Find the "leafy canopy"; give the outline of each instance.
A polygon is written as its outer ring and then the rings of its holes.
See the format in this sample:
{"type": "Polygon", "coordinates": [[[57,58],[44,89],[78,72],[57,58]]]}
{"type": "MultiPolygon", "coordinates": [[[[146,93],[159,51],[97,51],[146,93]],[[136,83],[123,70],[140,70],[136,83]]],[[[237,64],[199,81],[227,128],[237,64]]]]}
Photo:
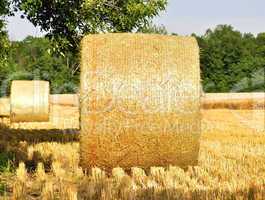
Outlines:
{"type": "Polygon", "coordinates": [[[1,84],[1,80],[4,79],[6,74],[4,73],[5,69],[7,66],[8,53],[9,47],[9,42],[7,33],[5,29],[5,25],[4,16],[8,14],[9,14],[9,2],[6,0],[0,0],[0,82],[1,84]]]}
{"type": "Polygon", "coordinates": [[[78,49],[80,38],[85,34],[91,33],[112,32],[129,32],[136,31],[147,25],[153,17],[159,14],[159,12],[165,9],[167,4],[167,0],[14,0],[16,7],[24,12],[25,16],[36,26],[40,26],[42,30],[47,32],[47,36],[56,43],[56,49],[77,51],[78,49]]]}
{"type": "Polygon", "coordinates": [[[209,30],[202,36],[196,36],[201,50],[201,62],[202,80],[205,92],[227,92],[234,91],[232,92],[249,91],[265,91],[265,38],[265,34],[261,33],[256,37],[250,33],[243,34],[233,29],[233,27],[226,25],[219,25],[213,30],[209,30]]]}

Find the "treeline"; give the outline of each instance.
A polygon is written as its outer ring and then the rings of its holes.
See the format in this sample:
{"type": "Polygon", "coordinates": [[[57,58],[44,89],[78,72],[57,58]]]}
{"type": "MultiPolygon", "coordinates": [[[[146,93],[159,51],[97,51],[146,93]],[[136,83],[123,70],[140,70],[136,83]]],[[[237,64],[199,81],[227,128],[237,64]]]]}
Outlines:
{"type": "MultiPolygon", "coordinates": [[[[243,34],[233,29],[233,27],[225,25],[221,25],[212,30],[207,30],[205,34],[201,36],[192,35],[197,38],[200,48],[202,85],[205,92],[242,92],[265,91],[265,33],[261,33],[256,36],[249,33],[243,34]]],[[[39,79],[51,81],[51,88],[53,93],[72,93],[78,91],[79,81],[79,60],[78,55],[70,53],[63,54],[55,54],[51,53],[52,45],[48,39],[44,38],[39,38],[27,37],[24,41],[11,43],[8,59],[8,64],[4,67],[0,67],[2,94],[8,93],[10,81],[16,79],[39,79]]],[[[162,34],[167,34],[165,29],[153,28],[150,31],[162,34]]]]}
{"type": "Polygon", "coordinates": [[[265,33],[261,33],[256,36],[250,33],[243,34],[238,31],[234,30],[232,26],[224,25],[219,25],[213,30],[207,30],[203,36],[197,36],[193,34],[197,39],[201,50],[201,57],[200,55],[201,62],[202,82],[205,92],[242,92],[265,91],[265,33]]]}
{"type": "Polygon", "coordinates": [[[76,56],[70,52],[63,54],[64,55],[50,53],[53,46],[49,40],[45,38],[35,38],[30,36],[20,42],[11,42],[9,48],[7,63],[2,69],[0,65],[0,71],[2,79],[0,80],[1,88],[1,96],[8,95],[10,84],[12,80],[31,80],[35,79],[40,80],[46,80],[50,82],[51,92],[54,93],[73,93],[77,91],[79,84],[79,67],[78,56],[76,56]]]}

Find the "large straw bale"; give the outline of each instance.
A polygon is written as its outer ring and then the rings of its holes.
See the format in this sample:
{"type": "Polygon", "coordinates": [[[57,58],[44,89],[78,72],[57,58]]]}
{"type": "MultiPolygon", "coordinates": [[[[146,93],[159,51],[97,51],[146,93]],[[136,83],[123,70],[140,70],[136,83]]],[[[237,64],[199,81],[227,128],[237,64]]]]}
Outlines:
{"type": "Polygon", "coordinates": [[[11,87],[11,96],[10,98],[11,114],[10,118],[12,122],[38,122],[49,121],[49,82],[45,81],[39,81],[35,80],[33,81],[13,81],[11,87]]]}
{"type": "Polygon", "coordinates": [[[82,42],[81,75],[81,86],[80,90],[81,104],[81,136],[80,140],[81,150],[81,165],[86,168],[98,167],[109,170],[117,166],[128,169],[133,166],[143,167],[177,165],[184,167],[197,164],[199,148],[200,126],[200,84],[199,49],[196,40],[191,37],[185,37],[137,34],[127,34],[110,34],[90,35],[84,38],[82,42]]]}

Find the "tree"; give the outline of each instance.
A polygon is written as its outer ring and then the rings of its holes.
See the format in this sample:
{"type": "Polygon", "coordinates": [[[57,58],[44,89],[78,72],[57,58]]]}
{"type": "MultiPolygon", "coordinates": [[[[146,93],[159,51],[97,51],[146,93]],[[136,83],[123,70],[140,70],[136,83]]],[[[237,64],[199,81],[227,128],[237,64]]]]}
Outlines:
{"type": "Polygon", "coordinates": [[[9,2],[6,0],[0,0],[0,86],[1,84],[3,79],[5,78],[7,71],[6,72],[7,66],[8,54],[9,46],[9,42],[7,33],[5,29],[5,22],[3,17],[8,14],[9,14],[9,2]]]}
{"type": "Polygon", "coordinates": [[[137,31],[144,33],[148,33],[152,34],[150,33],[157,34],[166,35],[168,34],[167,30],[164,25],[156,25],[151,23],[149,24],[148,24],[144,27],[143,27],[137,31]]]}
{"type": "MultiPolygon", "coordinates": [[[[232,91],[236,92],[243,91],[251,91],[256,90],[263,91],[265,90],[264,79],[259,74],[265,70],[265,60],[263,54],[265,52],[262,46],[263,42],[265,42],[261,33],[256,39],[255,36],[251,34],[243,34],[238,31],[235,31],[232,26],[224,25],[219,25],[213,30],[208,29],[203,36],[192,35],[198,38],[197,39],[201,50],[201,62],[202,80],[205,92],[228,92],[232,91]]],[[[264,77],[264,72],[262,74],[264,77]]]]}
{"type": "MultiPolygon", "coordinates": [[[[9,14],[9,6],[10,2],[7,0],[1,0],[0,3],[0,17],[4,16],[5,15],[9,14]]],[[[0,20],[0,25],[1,29],[2,29],[4,25],[4,21],[1,17],[0,20]]]]}
{"type": "Polygon", "coordinates": [[[261,33],[257,35],[257,42],[258,48],[257,50],[259,55],[263,57],[265,57],[265,33],[261,33]]]}
{"type": "Polygon", "coordinates": [[[47,36],[56,43],[55,50],[59,49],[63,51],[69,50],[76,51],[78,50],[80,38],[85,34],[91,33],[112,32],[129,32],[136,31],[148,24],[153,17],[166,8],[167,0],[55,0],[14,0],[16,7],[24,12],[28,19],[36,26],[40,26],[42,30],[47,32],[47,36]]]}
{"type": "Polygon", "coordinates": [[[9,2],[6,0],[0,0],[0,64],[4,61],[6,60],[6,50],[8,46],[8,39],[7,32],[5,30],[5,22],[3,18],[3,17],[9,13],[9,2]]]}
{"type": "Polygon", "coordinates": [[[5,27],[5,22],[3,18],[5,15],[9,14],[9,1],[5,0],[0,0],[0,44],[1,50],[6,47],[7,43],[7,34],[5,30],[4,31],[5,27]]]}

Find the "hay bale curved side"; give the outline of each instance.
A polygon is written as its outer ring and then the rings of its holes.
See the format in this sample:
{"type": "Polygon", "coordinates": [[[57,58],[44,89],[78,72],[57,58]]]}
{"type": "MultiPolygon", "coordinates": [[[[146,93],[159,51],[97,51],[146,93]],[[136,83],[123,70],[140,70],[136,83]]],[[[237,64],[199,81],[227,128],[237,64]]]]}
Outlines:
{"type": "Polygon", "coordinates": [[[198,160],[200,129],[200,84],[199,49],[196,40],[190,37],[184,37],[138,34],[102,34],[100,35],[91,35],[84,38],[82,42],[81,81],[81,114],[80,163],[82,167],[88,169],[96,166],[106,170],[119,166],[126,169],[135,166],[147,169],[151,166],[160,166],[177,165],[185,168],[189,165],[196,165],[198,160]]]}

